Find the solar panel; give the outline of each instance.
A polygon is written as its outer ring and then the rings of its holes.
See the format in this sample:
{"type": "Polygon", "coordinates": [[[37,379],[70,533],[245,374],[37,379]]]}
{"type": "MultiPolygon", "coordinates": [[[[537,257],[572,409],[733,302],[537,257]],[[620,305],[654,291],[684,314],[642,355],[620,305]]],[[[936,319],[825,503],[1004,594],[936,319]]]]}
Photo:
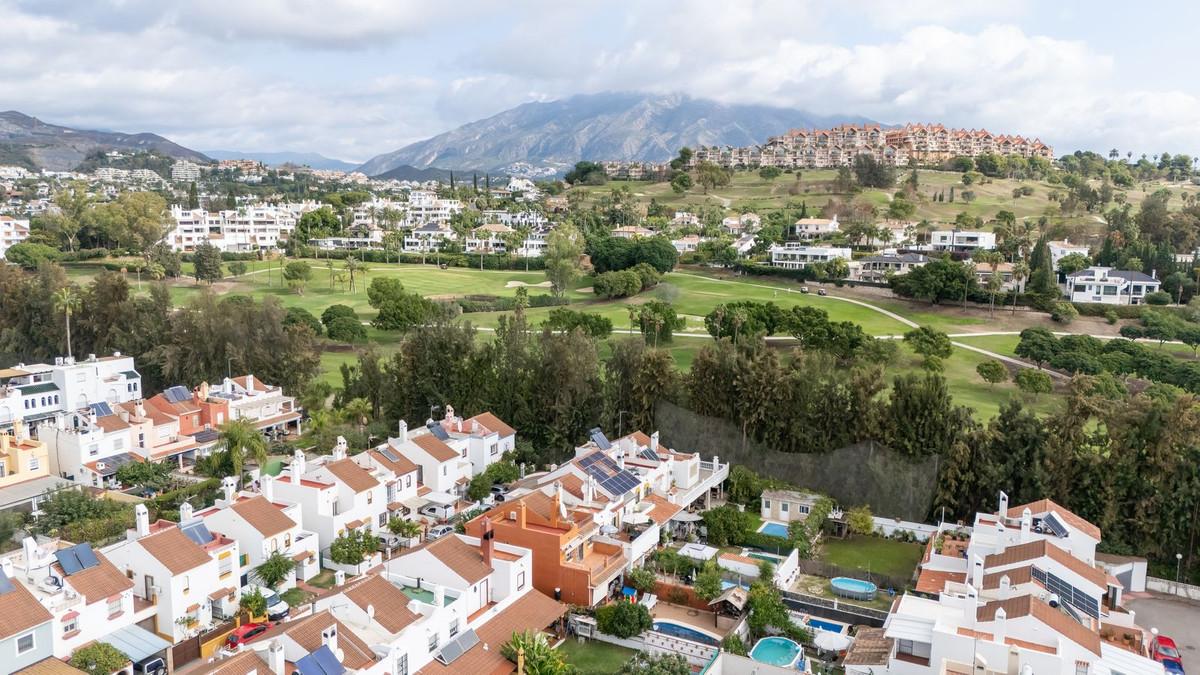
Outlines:
{"type": "Polygon", "coordinates": [[[659,459],[658,454],[651,449],[647,448],[642,450],[639,454],[642,458],[654,461],[658,461],[659,459]]]}
{"type": "Polygon", "coordinates": [[[77,559],[79,560],[81,566],[86,570],[99,565],[99,562],[90,544],[86,542],[74,546],[77,559]]]}
{"type": "Polygon", "coordinates": [[[94,403],[89,406],[95,413],[98,417],[110,416],[114,414],[113,410],[107,402],[100,402],[98,403],[94,403]]]}
{"type": "Polygon", "coordinates": [[[184,523],[180,523],[179,528],[183,534],[196,544],[202,546],[207,544],[212,541],[213,537],[202,519],[197,518],[184,523]]]}
{"type": "Polygon", "coordinates": [[[620,470],[619,472],[600,483],[600,487],[607,492],[615,496],[623,495],[634,489],[640,484],[640,480],[628,471],[620,470]]]}
{"type": "Polygon", "coordinates": [[[1042,520],[1043,524],[1049,527],[1054,534],[1056,536],[1064,538],[1068,536],[1069,533],[1067,529],[1057,517],[1054,513],[1047,513],[1042,520]]]}
{"type": "Polygon", "coordinates": [[[191,398],[191,393],[185,388],[181,386],[171,386],[163,392],[164,397],[171,403],[177,403],[190,400],[191,398]]]}
{"type": "Polygon", "coordinates": [[[295,664],[297,672],[303,675],[341,675],[346,672],[345,668],[337,661],[336,657],[325,644],[298,660],[295,664]]]}
{"type": "Polygon", "coordinates": [[[434,436],[440,440],[445,441],[449,439],[449,437],[447,433],[440,423],[436,422],[429,422],[426,426],[434,436]]]}
{"type": "Polygon", "coordinates": [[[399,462],[399,458],[388,448],[380,448],[379,452],[387,459],[392,462],[399,462]]]}
{"type": "Polygon", "coordinates": [[[457,659],[479,643],[480,641],[477,635],[473,629],[468,629],[449,642],[441,651],[438,656],[438,660],[444,664],[448,665],[457,659]]]}
{"type": "Polygon", "coordinates": [[[4,572],[0,569],[0,596],[4,595],[13,590],[13,584],[4,572]]]}
{"type": "Polygon", "coordinates": [[[1034,566],[1031,571],[1033,578],[1043,584],[1048,591],[1058,596],[1061,602],[1082,611],[1092,617],[1098,619],[1100,614],[1098,599],[1083,592],[1064,580],[1051,573],[1046,572],[1034,566]]]}
{"type": "Polygon", "coordinates": [[[602,450],[607,450],[611,448],[611,444],[602,430],[598,427],[589,430],[591,440],[602,450]]]}
{"type": "Polygon", "coordinates": [[[84,570],[76,554],[74,547],[63,549],[55,552],[55,556],[65,575],[70,576],[84,570]]]}

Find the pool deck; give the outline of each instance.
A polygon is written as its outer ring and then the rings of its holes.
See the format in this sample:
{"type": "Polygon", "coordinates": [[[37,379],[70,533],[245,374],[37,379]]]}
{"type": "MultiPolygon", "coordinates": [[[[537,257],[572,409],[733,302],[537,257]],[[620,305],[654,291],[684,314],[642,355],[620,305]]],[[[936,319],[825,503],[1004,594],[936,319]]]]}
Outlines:
{"type": "Polygon", "coordinates": [[[664,602],[660,600],[651,611],[652,617],[656,620],[664,620],[687,626],[721,640],[730,633],[734,625],[734,621],[729,617],[718,617],[713,613],[664,602]]]}

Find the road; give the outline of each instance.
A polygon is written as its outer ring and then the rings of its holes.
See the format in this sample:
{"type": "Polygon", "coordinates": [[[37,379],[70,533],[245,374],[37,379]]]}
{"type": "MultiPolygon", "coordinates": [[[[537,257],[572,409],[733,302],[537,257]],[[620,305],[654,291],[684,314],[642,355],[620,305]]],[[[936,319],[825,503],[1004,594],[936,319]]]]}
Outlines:
{"type": "Polygon", "coordinates": [[[1183,656],[1184,670],[1191,672],[1200,672],[1200,631],[1200,604],[1172,596],[1157,594],[1147,594],[1146,596],[1128,600],[1125,605],[1136,614],[1136,623],[1148,629],[1157,628],[1161,634],[1171,637],[1176,641],[1183,656]]]}

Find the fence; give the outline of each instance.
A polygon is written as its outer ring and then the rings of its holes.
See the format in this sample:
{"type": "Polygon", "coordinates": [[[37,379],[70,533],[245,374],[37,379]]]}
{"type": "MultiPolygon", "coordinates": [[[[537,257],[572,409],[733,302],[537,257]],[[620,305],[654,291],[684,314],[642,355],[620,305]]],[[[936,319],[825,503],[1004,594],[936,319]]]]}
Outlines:
{"type": "Polygon", "coordinates": [[[238,624],[234,619],[214,626],[195,636],[183,640],[174,645],[171,649],[172,664],[176,668],[205,656],[210,656],[215,650],[214,643],[218,648],[221,642],[238,624]]]}
{"type": "Polygon", "coordinates": [[[781,591],[784,602],[792,609],[804,612],[854,625],[866,625],[876,627],[882,627],[887,617],[887,612],[869,608],[792,591],[781,591]]]}
{"type": "Polygon", "coordinates": [[[1173,595],[1191,600],[1200,600],[1200,586],[1153,577],[1146,577],[1146,590],[1161,593],[1173,595]]]}
{"type": "Polygon", "coordinates": [[[855,568],[848,568],[817,560],[800,560],[798,564],[800,573],[808,575],[828,578],[845,577],[868,580],[875,584],[882,592],[890,588],[898,592],[910,586],[911,580],[877,573],[871,573],[866,570],[855,568]]]}
{"type": "Polygon", "coordinates": [[[706,669],[718,652],[717,647],[651,631],[647,631],[636,637],[626,639],[606,634],[598,630],[594,619],[590,617],[572,615],[569,619],[575,629],[575,633],[581,638],[589,638],[637,651],[642,651],[654,654],[677,654],[683,657],[691,664],[706,669]]]}

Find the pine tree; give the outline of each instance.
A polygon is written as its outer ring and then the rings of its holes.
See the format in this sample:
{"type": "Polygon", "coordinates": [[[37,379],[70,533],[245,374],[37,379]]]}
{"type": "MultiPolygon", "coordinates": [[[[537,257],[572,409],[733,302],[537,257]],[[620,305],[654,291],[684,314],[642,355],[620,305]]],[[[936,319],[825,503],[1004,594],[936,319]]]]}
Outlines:
{"type": "Polygon", "coordinates": [[[955,194],[955,188],[951,186],[949,193],[949,199],[948,201],[952,203],[954,202],[955,194]]]}
{"type": "Polygon", "coordinates": [[[237,206],[236,198],[232,189],[227,192],[225,203],[226,209],[232,210],[236,210],[237,206]]]}
{"type": "Polygon", "coordinates": [[[199,209],[199,202],[196,182],[191,182],[189,186],[188,197],[188,209],[199,209]]]}
{"type": "Polygon", "coordinates": [[[454,172],[450,170],[449,179],[450,189],[452,192],[455,188],[455,183],[454,172]]]}

